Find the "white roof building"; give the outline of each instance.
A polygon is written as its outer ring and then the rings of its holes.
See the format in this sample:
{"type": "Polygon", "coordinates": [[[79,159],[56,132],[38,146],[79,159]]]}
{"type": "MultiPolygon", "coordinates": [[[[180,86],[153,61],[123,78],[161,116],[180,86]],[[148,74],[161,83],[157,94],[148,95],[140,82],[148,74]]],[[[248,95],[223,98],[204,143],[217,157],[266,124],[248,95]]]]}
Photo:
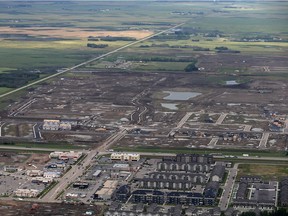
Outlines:
{"type": "Polygon", "coordinates": [[[136,153],[112,153],[110,157],[111,160],[129,161],[139,161],[140,159],[140,154],[136,153]]]}
{"type": "Polygon", "coordinates": [[[44,172],[43,175],[44,178],[53,178],[51,179],[55,178],[59,178],[61,176],[61,172],[44,172]]]}
{"type": "Polygon", "coordinates": [[[81,152],[70,151],[68,152],[58,152],[54,151],[56,152],[51,152],[49,155],[50,158],[56,158],[62,160],[70,159],[77,160],[81,157],[83,153],[81,152]]]}
{"type": "Polygon", "coordinates": [[[32,177],[41,176],[43,175],[43,171],[39,170],[27,170],[26,172],[26,176],[27,175],[32,177]]]}
{"type": "Polygon", "coordinates": [[[37,197],[38,193],[39,195],[39,190],[33,189],[16,189],[18,190],[14,191],[15,196],[22,197],[37,197]]]}

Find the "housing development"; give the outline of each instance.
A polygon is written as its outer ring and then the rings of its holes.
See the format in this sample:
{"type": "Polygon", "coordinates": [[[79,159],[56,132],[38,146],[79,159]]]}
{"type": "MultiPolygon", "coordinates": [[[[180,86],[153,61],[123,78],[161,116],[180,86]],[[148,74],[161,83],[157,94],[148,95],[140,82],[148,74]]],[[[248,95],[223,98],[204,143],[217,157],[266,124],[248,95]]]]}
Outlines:
{"type": "Polygon", "coordinates": [[[0,2],[0,46],[7,54],[0,54],[0,90],[0,215],[80,215],[128,216],[177,216],[288,215],[288,110],[288,86],[287,71],[288,67],[287,24],[287,2],[269,1],[174,1],[165,2],[121,1],[102,1],[0,2]]]}

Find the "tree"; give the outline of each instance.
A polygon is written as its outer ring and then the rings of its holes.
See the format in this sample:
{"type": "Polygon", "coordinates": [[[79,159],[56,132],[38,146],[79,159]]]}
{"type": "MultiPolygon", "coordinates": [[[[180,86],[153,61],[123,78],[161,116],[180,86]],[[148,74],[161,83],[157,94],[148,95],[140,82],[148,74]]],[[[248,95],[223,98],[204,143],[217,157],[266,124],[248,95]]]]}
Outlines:
{"type": "Polygon", "coordinates": [[[240,215],[242,216],[256,216],[256,213],[254,212],[245,212],[240,215]]]}
{"type": "Polygon", "coordinates": [[[185,73],[186,72],[198,71],[198,67],[195,66],[196,62],[193,62],[189,64],[185,67],[184,71],[185,69],[185,73]]]}

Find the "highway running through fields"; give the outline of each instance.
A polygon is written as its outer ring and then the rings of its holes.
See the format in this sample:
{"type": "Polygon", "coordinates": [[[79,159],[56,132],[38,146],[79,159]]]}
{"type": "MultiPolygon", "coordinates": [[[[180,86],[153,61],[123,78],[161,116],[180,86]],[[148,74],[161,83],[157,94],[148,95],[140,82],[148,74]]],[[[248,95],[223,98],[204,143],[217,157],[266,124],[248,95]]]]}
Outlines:
{"type": "Polygon", "coordinates": [[[0,94],[0,98],[1,98],[5,97],[22,90],[40,83],[55,77],[61,75],[65,73],[83,66],[100,59],[108,56],[122,50],[132,46],[139,43],[147,40],[154,37],[167,32],[175,28],[177,28],[185,24],[186,23],[181,23],[167,29],[151,35],[147,37],[140,39],[131,43],[125,45],[121,47],[107,53],[91,59],[82,63],[78,64],[74,66],[64,70],[51,75],[44,78],[38,80],[26,85],[8,92],[1,95],[0,94]]]}

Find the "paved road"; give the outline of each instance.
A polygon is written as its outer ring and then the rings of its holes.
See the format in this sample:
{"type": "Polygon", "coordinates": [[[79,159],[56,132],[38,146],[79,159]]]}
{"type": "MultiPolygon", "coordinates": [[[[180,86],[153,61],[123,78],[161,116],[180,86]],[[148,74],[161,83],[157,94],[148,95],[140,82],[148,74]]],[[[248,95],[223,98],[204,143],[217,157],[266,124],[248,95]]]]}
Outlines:
{"type": "Polygon", "coordinates": [[[2,127],[7,123],[3,122],[0,122],[0,138],[2,135],[2,127]]]}
{"type": "Polygon", "coordinates": [[[240,164],[236,163],[233,168],[230,168],[229,171],[226,182],[224,186],[223,192],[221,197],[220,199],[219,206],[221,210],[221,211],[225,211],[228,207],[229,203],[230,198],[231,200],[234,184],[235,184],[235,180],[237,175],[238,167],[238,165],[240,164]]]}
{"type": "Polygon", "coordinates": [[[284,133],[288,133],[288,119],[286,119],[285,122],[285,127],[283,131],[284,133]]]}
{"type": "Polygon", "coordinates": [[[222,124],[222,123],[228,114],[226,113],[222,113],[218,119],[217,120],[215,124],[222,124]]]}
{"type": "Polygon", "coordinates": [[[100,151],[105,152],[112,145],[123,137],[124,137],[127,132],[127,130],[126,129],[122,129],[117,133],[112,135],[99,147],[95,149],[88,152],[86,157],[81,163],[81,165],[72,165],[72,168],[63,176],[59,180],[58,184],[47,193],[42,199],[43,200],[47,202],[54,202],[61,191],[66,190],[70,183],[76,181],[79,177],[83,175],[86,169],[86,167],[90,166],[91,162],[93,159],[100,151]]]}
{"type": "Polygon", "coordinates": [[[34,123],[32,130],[33,128],[33,135],[34,139],[39,140],[43,139],[42,138],[40,130],[41,123],[36,123],[35,125],[34,123]]]}
{"type": "Polygon", "coordinates": [[[145,115],[149,110],[149,106],[146,104],[142,104],[145,102],[140,103],[139,100],[150,92],[152,87],[153,87],[166,80],[166,78],[162,78],[160,79],[154,83],[149,87],[145,89],[134,97],[132,98],[131,102],[136,108],[130,115],[130,123],[133,124],[137,123],[139,126],[145,119],[145,115]]]}
{"type": "Polygon", "coordinates": [[[18,115],[18,114],[26,109],[30,106],[35,102],[38,100],[34,98],[35,99],[29,100],[30,101],[24,103],[24,104],[19,107],[14,111],[7,116],[14,116],[14,117],[18,115]]]}
{"type": "Polygon", "coordinates": [[[185,24],[186,23],[180,23],[182,24],[178,24],[170,28],[159,32],[149,36],[133,42],[116,49],[107,53],[89,60],[69,68],[62,71],[46,77],[42,79],[40,79],[29,84],[13,90],[4,94],[0,95],[0,98],[2,98],[17,92],[45,81],[60,75],[88,64],[115,53],[122,50],[139,43],[149,39],[155,36],[157,36],[164,33],[169,31],[172,29],[177,28],[185,24]]]}
{"type": "Polygon", "coordinates": [[[251,131],[252,125],[245,125],[245,126],[243,130],[244,132],[248,132],[251,131]]]}
{"type": "Polygon", "coordinates": [[[208,145],[209,147],[213,147],[214,148],[215,147],[217,142],[218,142],[219,138],[212,138],[208,145]]]}
{"type": "Polygon", "coordinates": [[[268,132],[264,132],[260,141],[259,146],[260,149],[265,149],[267,144],[268,140],[270,134],[268,132]]]}

